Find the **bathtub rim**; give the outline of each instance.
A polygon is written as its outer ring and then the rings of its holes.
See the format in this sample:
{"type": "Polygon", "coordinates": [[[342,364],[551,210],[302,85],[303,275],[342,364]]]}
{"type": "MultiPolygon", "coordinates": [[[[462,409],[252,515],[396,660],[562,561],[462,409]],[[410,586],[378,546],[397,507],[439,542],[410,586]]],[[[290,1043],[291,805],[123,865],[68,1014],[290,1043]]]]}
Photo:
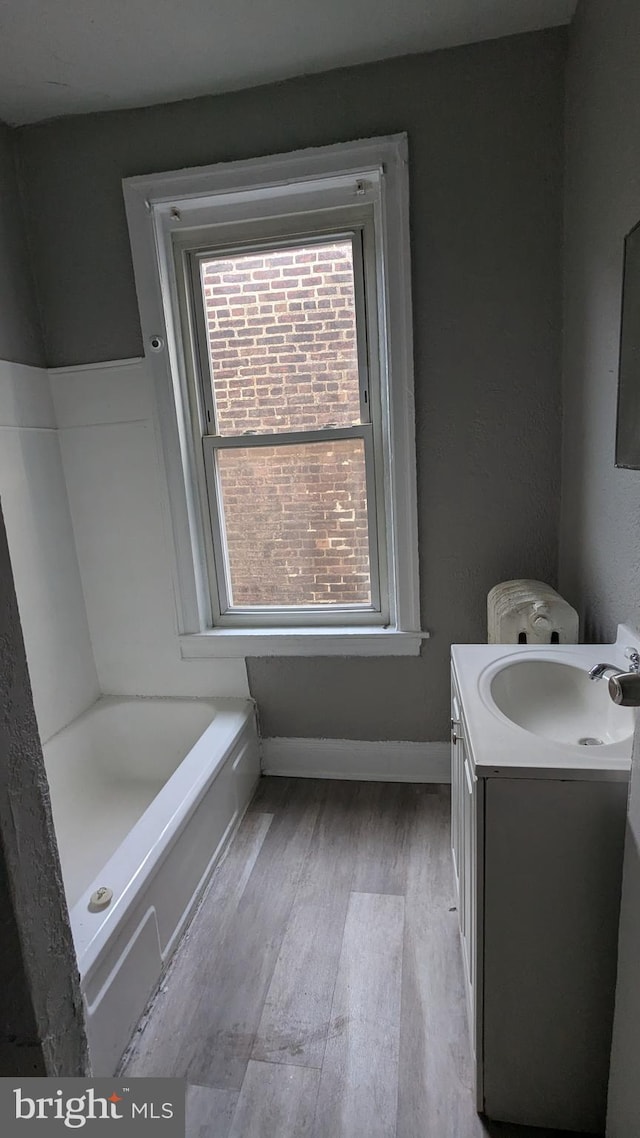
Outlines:
{"type": "Polygon", "coordinates": [[[253,720],[255,707],[252,701],[217,699],[213,697],[149,697],[103,696],[62,731],[67,730],[99,705],[116,708],[120,702],[158,703],[191,702],[211,707],[212,720],[181,760],[173,773],[108,860],[69,910],[72,931],[82,988],[88,982],[106,946],[130,907],[152,879],[172,846],[187,825],[192,814],[221,767],[225,764],[247,724],[253,720]],[[92,893],[104,884],[115,891],[110,906],[100,912],[90,912],[88,905],[92,893]]]}

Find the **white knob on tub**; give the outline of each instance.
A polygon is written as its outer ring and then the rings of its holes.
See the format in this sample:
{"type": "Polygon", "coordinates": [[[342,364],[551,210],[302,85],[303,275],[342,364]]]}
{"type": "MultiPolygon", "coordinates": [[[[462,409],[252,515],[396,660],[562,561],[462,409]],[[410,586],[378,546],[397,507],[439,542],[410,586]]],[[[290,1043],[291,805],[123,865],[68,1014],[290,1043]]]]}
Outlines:
{"type": "Polygon", "coordinates": [[[101,910],[107,907],[110,903],[113,897],[113,890],[105,886],[99,888],[91,894],[89,907],[91,911],[101,910]]]}

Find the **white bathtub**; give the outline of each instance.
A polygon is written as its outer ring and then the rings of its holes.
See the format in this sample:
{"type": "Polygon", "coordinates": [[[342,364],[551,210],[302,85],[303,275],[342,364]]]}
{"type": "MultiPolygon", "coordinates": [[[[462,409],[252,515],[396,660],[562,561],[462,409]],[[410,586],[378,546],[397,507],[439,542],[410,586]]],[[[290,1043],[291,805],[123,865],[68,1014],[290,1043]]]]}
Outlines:
{"type": "Polygon", "coordinates": [[[93,1071],[98,1076],[111,1076],[146,1004],[210,874],[246,809],[259,775],[259,750],[252,705],[232,700],[172,699],[104,697],[46,744],[44,753],[63,874],[80,973],[93,1071]],[[103,885],[114,892],[109,907],[96,913],[89,908],[90,895],[103,885]]]}

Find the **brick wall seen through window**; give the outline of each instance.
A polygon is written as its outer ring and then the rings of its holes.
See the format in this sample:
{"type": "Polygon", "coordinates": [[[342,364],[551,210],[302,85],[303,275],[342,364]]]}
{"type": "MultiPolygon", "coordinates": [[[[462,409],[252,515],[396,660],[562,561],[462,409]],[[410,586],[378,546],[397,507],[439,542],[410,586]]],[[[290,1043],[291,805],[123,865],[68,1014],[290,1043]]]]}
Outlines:
{"type": "MultiPolygon", "coordinates": [[[[201,275],[216,413],[216,432],[223,435],[306,430],[354,425],[361,422],[352,245],[345,238],[303,247],[261,251],[202,261],[201,275]]],[[[371,598],[364,449],[362,439],[330,439],[277,446],[221,449],[217,453],[232,590],[233,605],[280,605],[370,604],[371,598]]]]}

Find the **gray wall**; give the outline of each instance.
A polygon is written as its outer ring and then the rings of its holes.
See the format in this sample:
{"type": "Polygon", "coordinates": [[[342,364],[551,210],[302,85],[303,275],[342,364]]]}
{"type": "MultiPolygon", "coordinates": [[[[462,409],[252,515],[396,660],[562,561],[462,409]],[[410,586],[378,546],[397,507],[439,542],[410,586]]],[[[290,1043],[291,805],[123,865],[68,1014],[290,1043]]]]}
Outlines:
{"type": "Polygon", "coordinates": [[[250,683],[260,708],[264,735],[408,739],[445,739],[448,720],[448,654],[451,641],[477,641],[486,638],[485,596],[496,581],[520,575],[556,581],[560,426],[559,351],[564,32],[556,30],[333,72],[252,90],[147,109],[70,118],[20,130],[19,148],[30,236],[42,309],[48,363],[62,365],[136,355],[142,348],[120,183],[121,177],[407,130],[410,144],[422,622],[433,633],[419,660],[266,659],[249,661],[250,683]]]}
{"type": "Polygon", "coordinates": [[[0,359],[42,366],[44,362],[44,350],[35,303],[32,279],[17,181],[12,132],[0,122],[0,359]]]}
{"type": "Polygon", "coordinates": [[[564,420],[560,573],[561,587],[583,615],[589,640],[611,640],[619,620],[639,624],[640,588],[640,472],[614,468],[617,380],[624,234],[640,219],[640,7],[636,0],[590,0],[580,5],[571,34],[567,74],[567,120],[565,236],[564,420]]]}
{"type": "MultiPolygon", "coordinates": [[[[560,585],[585,616],[588,635],[595,640],[610,640],[619,621],[627,619],[638,628],[640,621],[640,472],[614,469],[615,427],[623,236],[640,218],[640,7],[636,0],[589,0],[580,4],[571,34],[567,76],[566,252],[565,297],[563,497],[561,535],[560,585]]],[[[632,792],[627,832],[618,971],[618,983],[607,1132],[611,1138],[636,1138],[640,1114],[640,1038],[638,1032],[640,1013],[640,796],[639,776],[640,736],[637,731],[632,792]]]]}

